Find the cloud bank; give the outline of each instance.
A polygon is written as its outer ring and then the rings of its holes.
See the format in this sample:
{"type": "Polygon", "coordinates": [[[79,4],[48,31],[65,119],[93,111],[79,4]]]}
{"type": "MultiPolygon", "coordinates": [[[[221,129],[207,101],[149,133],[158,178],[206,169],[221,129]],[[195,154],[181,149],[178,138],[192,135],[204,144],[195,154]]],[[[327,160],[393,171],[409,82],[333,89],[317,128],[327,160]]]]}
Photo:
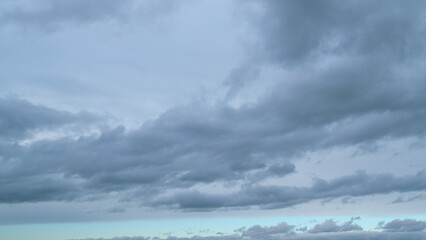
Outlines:
{"type": "MultiPolygon", "coordinates": [[[[204,236],[182,237],[175,237],[171,236],[165,239],[186,240],[214,240],[212,239],[221,240],[256,239],[269,240],[282,239],[303,240],[307,239],[318,240],[328,239],[341,240],[353,240],[358,239],[373,240],[394,240],[417,239],[421,240],[426,239],[426,232],[422,231],[423,229],[418,228],[419,224],[424,224],[425,222],[409,219],[400,220],[398,219],[385,224],[394,224],[394,222],[404,222],[404,225],[413,231],[405,231],[405,229],[395,229],[392,233],[385,231],[363,231],[362,228],[357,225],[352,223],[354,219],[341,225],[336,224],[334,220],[330,219],[320,224],[318,224],[306,232],[295,232],[295,227],[284,222],[275,226],[267,227],[262,227],[258,225],[255,225],[247,229],[239,230],[240,234],[236,234],[219,236],[204,236]]],[[[162,239],[156,237],[152,238],[148,237],[115,237],[108,240],[135,240],[162,239]]],[[[91,239],[83,239],[86,240],[95,240],[92,237],[91,239]]],[[[101,238],[96,240],[106,240],[106,239],[101,238]]]]}
{"type": "MultiPolygon", "coordinates": [[[[4,109],[10,117],[3,120],[4,125],[1,139],[2,155],[2,193],[0,199],[2,203],[84,199],[88,196],[113,192],[123,192],[123,198],[137,199],[144,202],[147,206],[193,209],[210,209],[226,207],[257,206],[264,208],[278,208],[291,206],[313,200],[335,198],[346,196],[363,196],[395,192],[406,192],[426,190],[426,171],[420,171],[414,175],[396,177],[391,174],[372,175],[362,171],[328,181],[317,178],[310,187],[299,187],[256,184],[267,178],[281,178],[296,171],[290,158],[279,158],[280,155],[290,155],[304,148],[299,145],[292,145],[294,138],[284,137],[283,143],[290,143],[290,148],[273,148],[276,144],[281,143],[281,139],[267,140],[272,137],[262,132],[252,139],[248,133],[254,128],[244,128],[244,124],[236,126],[221,123],[225,118],[211,118],[215,115],[194,116],[186,109],[174,109],[153,122],[145,124],[139,129],[127,131],[122,127],[101,131],[100,135],[83,136],[76,139],[67,137],[36,141],[28,145],[16,144],[16,139],[9,137],[11,129],[23,136],[29,132],[46,127],[59,126],[71,123],[84,126],[92,118],[83,114],[73,114],[31,104],[20,99],[4,99],[14,110],[4,109]],[[216,194],[195,190],[184,190],[201,184],[208,184],[216,182],[238,182],[245,182],[237,192],[216,194]],[[13,125],[8,119],[12,119],[12,113],[21,115],[13,117],[21,119],[21,123],[13,125]],[[172,190],[180,190],[175,194],[165,194],[172,190]],[[263,142],[259,142],[260,135],[264,135],[263,142]],[[51,121],[43,121],[47,117],[51,121]],[[31,113],[31,118],[27,117],[31,113]]],[[[234,116],[239,110],[230,109],[222,114],[234,116]]]]}
{"type": "MultiPolygon", "coordinates": [[[[37,140],[25,145],[20,142],[43,130],[54,130],[70,124],[82,128],[91,124],[94,114],[84,112],[75,114],[33,104],[22,99],[6,98],[0,100],[0,159],[2,166],[0,173],[0,203],[13,203],[49,201],[89,201],[114,192],[120,200],[135,201],[146,207],[194,210],[212,210],[220,208],[256,207],[265,208],[283,208],[312,201],[350,196],[367,196],[397,192],[426,191],[426,171],[419,168],[417,174],[398,176],[394,173],[371,174],[355,169],[353,174],[329,180],[314,178],[310,186],[285,186],[285,178],[297,171],[296,158],[310,151],[371,144],[384,139],[423,138],[426,131],[425,58],[424,1],[413,1],[404,4],[400,1],[358,1],[345,5],[338,1],[250,1],[260,8],[252,13],[244,3],[236,7],[247,17],[257,37],[246,63],[232,73],[227,84],[229,90],[225,100],[212,104],[197,102],[170,109],[156,119],[143,123],[139,129],[126,130],[123,126],[106,129],[100,126],[98,135],[37,140]],[[245,79],[258,75],[268,65],[290,73],[275,80],[275,86],[253,103],[243,103],[237,108],[227,102],[245,86],[245,79]],[[258,68],[245,70],[252,67],[251,61],[258,63],[258,68]],[[278,184],[265,183],[273,178],[278,184]]],[[[25,25],[49,29],[65,23],[100,22],[128,17],[123,12],[132,5],[131,1],[107,1],[99,10],[86,1],[46,1],[38,7],[18,8],[13,4],[2,10],[2,23],[25,25]]],[[[317,229],[336,229],[332,221],[317,229]]],[[[357,227],[348,225],[349,230],[357,227]]]]}

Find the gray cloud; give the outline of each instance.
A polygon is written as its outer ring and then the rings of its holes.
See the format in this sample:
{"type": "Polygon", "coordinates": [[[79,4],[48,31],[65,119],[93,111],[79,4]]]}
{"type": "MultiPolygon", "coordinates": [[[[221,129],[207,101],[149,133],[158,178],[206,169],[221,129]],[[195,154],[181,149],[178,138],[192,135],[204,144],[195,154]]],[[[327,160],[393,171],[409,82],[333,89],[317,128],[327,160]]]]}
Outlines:
{"type": "Polygon", "coordinates": [[[107,0],[100,3],[96,1],[72,0],[57,1],[45,0],[35,2],[25,1],[12,1],[3,3],[0,7],[0,25],[11,25],[26,29],[35,29],[47,32],[55,31],[67,24],[86,24],[101,23],[122,22],[134,18],[142,18],[143,22],[148,22],[152,23],[156,18],[172,10],[177,3],[171,3],[167,1],[155,0],[142,1],[124,0],[107,0]]]}
{"type": "Polygon", "coordinates": [[[228,77],[224,82],[225,86],[228,86],[229,88],[225,98],[228,100],[233,98],[238,92],[240,90],[245,87],[245,85],[259,77],[260,71],[260,69],[258,65],[254,64],[249,64],[247,65],[243,65],[236,68],[232,70],[228,77]]]}
{"type": "MultiPolygon", "coordinates": [[[[367,1],[359,1],[349,4],[342,4],[338,1],[318,1],[314,3],[307,1],[250,1],[262,6],[262,11],[253,11],[258,14],[248,14],[248,21],[252,22],[257,34],[259,48],[254,48],[253,57],[257,63],[261,55],[266,65],[272,63],[276,67],[295,72],[291,78],[277,79],[277,84],[270,94],[259,102],[255,109],[259,111],[258,116],[264,116],[272,126],[280,125],[280,133],[292,130],[305,130],[304,134],[311,134],[310,138],[315,140],[327,138],[320,129],[329,131],[331,139],[321,144],[354,144],[384,137],[400,137],[404,135],[423,134],[425,127],[421,123],[425,116],[422,107],[426,101],[422,93],[425,86],[423,79],[425,72],[417,63],[424,62],[424,52],[426,48],[422,40],[425,36],[423,16],[425,11],[422,2],[412,2],[403,8],[398,1],[373,2],[367,1]],[[269,112],[275,111],[273,117],[269,112]],[[293,69],[288,66],[298,66],[293,69]]],[[[245,72],[241,70],[241,77],[245,77],[245,72]]]]}
{"type": "MultiPolygon", "coordinates": [[[[350,196],[363,196],[395,192],[407,192],[425,190],[425,172],[421,171],[416,175],[397,177],[390,174],[372,175],[362,172],[328,181],[316,179],[311,187],[291,187],[258,185],[262,180],[273,177],[283,177],[296,171],[291,157],[281,158],[282,154],[291,156],[308,148],[327,146],[335,136],[325,137],[323,141],[312,137],[311,128],[300,130],[287,130],[278,125],[272,129],[279,134],[268,132],[272,125],[262,125],[263,119],[250,118],[252,109],[242,109],[222,108],[212,111],[194,107],[174,108],[152,122],[146,123],[138,129],[127,131],[122,127],[102,131],[99,136],[93,135],[76,139],[64,138],[37,141],[25,146],[7,143],[3,144],[2,161],[2,202],[20,202],[87,199],[90,195],[105,194],[113,191],[121,193],[120,198],[141,201],[146,205],[190,209],[202,209],[206,210],[224,207],[259,206],[263,208],[277,208],[290,206],[319,199],[326,199],[350,196]],[[244,183],[239,191],[228,194],[211,194],[207,192],[191,191],[186,192],[181,190],[201,184],[212,183],[237,183],[239,180],[244,183]],[[177,194],[162,196],[170,190],[179,190],[177,194]],[[288,133],[281,137],[280,130],[288,133]]],[[[17,101],[17,108],[24,106],[28,110],[16,112],[18,119],[26,119],[27,113],[33,113],[26,123],[17,128],[24,132],[50,123],[43,118],[48,118],[55,124],[64,115],[72,118],[73,114],[60,112],[46,107],[36,106],[24,101],[17,101]]]]}
{"type": "Polygon", "coordinates": [[[391,233],[369,232],[356,232],[352,233],[329,233],[321,234],[301,235],[286,239],[303,240],[325,240],[329,239],[342,240],[355,240],[360,239],[373,240],[410,240],[419,239],[421,240],[426,239],[426,234],[422,233],[391,233]]]}
{"type": "MultiPolygon", "coordinates": [[[[211,209],[225,207],[258,206],[264,208],[282,208],[320,199],[326,199],[350,196],[363,196],[396,192],[401,192],[418,191],[426,189],[426,171],[421,171],[415,175],[400,177],[396,177],[389,174],[375,175],[370,175],[360,172],[350,176],[346,176],[327,181],[320,179],[315,179],[313,185],[309,187],[265,186],[257,185],[242,188],[241,190],[232,194],[211,194],[193,191],[180,193],[170,196],[158,199],[153,203],[156,205],[165,205],[179,208],[192,209],[202,208],[211,209]]],[[[354,227],[348,223],[347,229],[354,227]]],[[[330,221],[326,225],[331,227],[330,221]]]]}
{"type": "Polygon", "coordinates": [[[413,1],[401,8],[401,1],[360,1],[344,4],[336,0],[328,0],[312,2],[303,0],[299,1],[294,0],[286,1],[272,0],[274,1],[252,1],[261,6],[262,11],[253,11],[257,14],[250,14],[248,20],[254,24],[261,42],[259,43],[261,53],[267,60],[291,66],[320,59],[325,55],[338,55],[342,54],[370,56],[383,55],[393,58],[410,61],[410,57],[417,57],[424,54],[424,44],[419,36],[424,36],[425,32],[422,26],[425,6],[423,1],[413,1]]]}
{"type": "Polygon", "coordinates": [[[255,225],[240,232],[243,237],[247,237],[259,239],[268,237],[273,236],[288,235],[295,234],[294,230],[295,226],[291,225],[286,224],[288,223],[283,222],[275,226],[267,227],[263,227],[259,225],[255,225]]]}
{"type": "MultiPolygon", "coordinates": [[[[219,240],[260,239],[268,239],[273,240],[284,239],[303,240],[307,239],[318,240],[326,239],[343,240],[357,240],[361,239],[370,240],[415,240],[413,239],[421,240],[426,239],[426,232],[416,232],[396,231],[391,233],[387,232],[369,231],[361,231],[347,232],[354,230],[361,230],[359,226],[354,229],[350,230],[343,227],[348,223],[352,224],[353,218],[352,220],[340,226],[336,225],[334,221],[326,220],[321,227],[316,226],[312,229],[321,229],[326,231],[311,232],[309,233],[298,233],[293,231],[294,227],[284,222],[275,226],[267,227],[262,227],[258,225],[255,225],[247,229],[239,230],[240,234],[213,236],[207,236],[203,237],[199,236],[187,237],[176,237],[170,236],[166,239],[173,240],[219,240]]],[[[116,237],[108,240],[153,240],[155,239],[162,240],[166,240],[161,238],[133,237],[116,237]]],[[[91,238],[83,240],[107,240],[102,238],[96,239],[91,238]]],[[[407,225],[414,225],[418,224],[414,220],[413,222],[407,223],[407,225]]]]}
{"type": "MultiPolygon", "coordinates": [[[[384,138],[400,138],[410,136],[425,136],[425,113],[423,107],[426,101],[423,93],[426,89],[423,79],[425,72],[417,63],[424,62],[423,28],[417,24],[423,25],[424,8],[420,7],[421,3],[402,8],[397,1],[391,1],[381,4],[364,1],[343,5],[336,1],[320,1],[313,4],[308,1],[252,1],[262,6],[261,15],[248,15],[256,30],[261,48],[252,48],[259,52],[253,54],[254,61],[259,65],[259,56],[263,56],[265,65],[271,63],[276,67],[292,71],[292,76],[277,80],[275,88],[256,103],[236,111],[243,121],[251,124],[256,141],[268,146],[263,152],[289,156],[303,152],[307,149],[314,149],[348,145],[367,145],[384,138]]],[[[251,64],[245,64],[232,73],[228,84],[232,93],[245,84],[244,80],[252,70],[251,64]]]]}
{"type": "Polygon", "coordinates": [[[346,222],[341,225],[338,225],[337,222],[332,219],[327,220],[322,223],[316,225],[311,229],[308,231],[311,233],[335,232],[343,232],[356,231],[360,231],[364,229],[358,225],[354,223],[353,223],[355,219],[353,217],[350,221],[346,222]]]}
{"type": "MultiPolygon", "coordinates": [[[[261,48],[262,64],[270,64],[293,72],[290,78],[277,79],[277,85],[254,103],[234,108],[220,102],[216,104],[193,103],[186,106],[173,108],[135,130],[127,130],[123,127],[102,130],[100,135],[37,141],[25,146],[8,143],[0,144],[2,169],[0,173],[2,202],[21,202],[81,199],[92,195],[119,192],[122,199],[140,201],[149,206],[207,210],[224,207],[259,206],[263,208],[279,208],[322,199],[426,190],[425,172],[399,177],[389,174],[372,175],[362,172],[327,181],[317,178],[310,187],[262,185],[262,181],[272,177],[281,178],[295,172],[294,158],[310,151],[373,143],[383,139],[396,139],[413,136],[422,138],[426,131],[424,50],[423,11],[422,2],[413,2],[406,5],[396,1],[382,2],[358,1],[345,6],[337,1],[312,2],[302,1],[261,1],[264,11],[257,22],[261,48]],[[187,189],[214,183],[224,185],[241,184],[241,189],[229,194],[217,194],[187,189]]],[[[4,22],[51,28],[50,23],[59,24],[103,21],[119,18],[130,4],[125,1],[108,1],[99,10],[85,1],[48,1],[41,8],[24,10],[12,7],[3,11],[2,17],[4,22]]],[[[4,112],[0,129],[4,135],[20,139],[40,129],[50,129],[87,118],[18,100],[5,100],[0,110],[4,112]]],[[[257,75],[257,67],[246,71],[243,67],[232,74],[229,81],[230,96],[236,94],[246,79],[257,75]]]]}
{"type": "MultiPolygon", "coordinates": [[[[85,189],[81,194],[87,194],[91,191],[98,192],[119,191],[137,187],[142,188],[147,195],[153,191],[157,192],[163,189],[187,187],[200,183],[208,183],[216,181],[231,181],[252,178],[258,181],[273,176],[281,177],[294,171],[294,165],[287,162],[282,163],[262,161],[258,162],[259,156],[250,156],[252,152],[242,149],[235,148],[231,145],[245,145],[234,139],[225,140],[232,137],[230,126],[222,125],[215,122],[206,122],[207,116],[200,119],[192,116],[186,116],[186,109],[176,109],[177,112],[169,112],[152,123],[148,123],[137,130],[125,132],[123,127],[103,131],[99,136],[89,136],[76,139],[64,138],[49,140],[40,140],[25,146],[8,144],[1,147],[8,150],[2,153],[5,167],[1,173],[4,179],[14,183],[13,187],[4,183],[4,191],[11,188],[17,189],[15,185],[23,184],[24,189],[28,184],[26,179],[32,176],[36,178],[48,178],[55,175],[75,187],[85,189]]],[[[46,112],[52,115],[50,120],[54,119],[58,111],[44,107],[35,106],[25,102],[28,111],[16,113],[23,114],[22,119],[28,113],[35,112],[31,119],[42,119],[39,124],[49,124],[43,117],[46,112]],[[40,108],[45,111],[35,111],[40,108]]],[[[32,127],[33,122],[29,121],[19,127],[20,131],[43,127],[36,125],[32,127]]],[[[32,201],[12,194],[1,201],[32,201]]],[[[39,197],[34,194],[34,201],[40,201],[39,197]]],[[[51,201],[58,198],[52,197],[51,201]]]]}
{"type": "Polygon", "coordinates": [[[0,140],[19,140],[32,135],[38,131],[47,130],[51,130],[68,125],[80,126],[84,128],[93,123],[98,123],[102,120],[99,116],[86,112],[80,112],[75,114],[64,111],[58,111],[54,109],[39,105],[35,105],[25,100],[14,97],[6,97],[4,98],[0,98],[0,140]]]}
{"type": "MultiPolygon", "coordinates": [[[[2,187],[1,191],[0,202],[15,203],[33,201],[68,201],[73,199],[80,198],[82,194],[79,186],[68,179],[64,179],[60,176],[55,176],[55,174],[40,174],[39,176],[35,175],[25,176],[16,176],[0,181],[2,187]]],[[[7,168],[7,164],[4,164],[7,168]]]]}
{"type": "Polygon", "coordinates": [[[424,221],[420,221],[412,219],[406,219],[402,220],[400,219],[396,219],[383,225],[380,228],[387,232],[415,232],[424,231],[426,228],[426,222],[424,221]]]}
{"type": "MultiPolygon", "coordinates": [[[[301,240],[327,240],[331,239],[336,240],[357,240],[361,239],[366,240],[422,240],[426,239],[426,234],[422,233],[390,233],[368,232],[362,232],[358,233],[338,233],[316,234],[311,234],[299,235],[290,237],[268,238],[269,239],[278,239],[301,240]]],[[[251,239],[260,239],[258,238],[244,238],[237,236],[220,236],[218,237],[191,237],[189,238],[181,237],[157,238],[133,237],[117,237],[108,239],[102,238],[97,238],[79,239],[82,240],[146,240],[150,239],[167,240],[165,239],[172,240],[228,240],[251,239]]]]}
{"type": "Polygon", "coordinates": [[[403,203],[415,201],[422,200],[426,200],[426,196],[423,194],[418,194],[420,195],[416,195],[412,197],[409,197],[404,199],[404,197],[403,196],[399,196],[398,198],[391,202],[394,204],[401,203],[403,203]]]}

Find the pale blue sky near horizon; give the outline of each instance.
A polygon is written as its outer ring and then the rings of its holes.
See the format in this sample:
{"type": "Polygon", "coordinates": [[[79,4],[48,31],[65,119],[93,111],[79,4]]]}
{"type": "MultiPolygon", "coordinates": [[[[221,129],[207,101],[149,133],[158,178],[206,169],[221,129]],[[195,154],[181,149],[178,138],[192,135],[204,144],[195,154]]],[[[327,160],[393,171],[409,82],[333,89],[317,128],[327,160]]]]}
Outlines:
{"type": "Polygon", "coordinates": [[[343,216],[295,216],[243,217],[185,218],[163,219],[152,219],[123,221],[60,223],[41,224],[7,225],[0,226],[0,239],[27,240],[46,240],[96,238],[109,238],[127,236],[135,236],[158,237],[162,238],[170,236],[182,237],[203,236],[219,236],[218,232],[228,235],[235,234],[234,230],[244,227],[248,228],[254,225],[259,225],[268,227],[276,225],[283,222],[300,227],[306,226],[309,228],[326,220],[332,219],[340,223],[348,221],[353,217],[361,217],[355,222],[367,231],[374,231],[379,222],[383,221],[387,222],[396,219],[415,219],[421,221],[426,221],[426,215],[383,215],[373,216],[365,215],[343,216]]]}

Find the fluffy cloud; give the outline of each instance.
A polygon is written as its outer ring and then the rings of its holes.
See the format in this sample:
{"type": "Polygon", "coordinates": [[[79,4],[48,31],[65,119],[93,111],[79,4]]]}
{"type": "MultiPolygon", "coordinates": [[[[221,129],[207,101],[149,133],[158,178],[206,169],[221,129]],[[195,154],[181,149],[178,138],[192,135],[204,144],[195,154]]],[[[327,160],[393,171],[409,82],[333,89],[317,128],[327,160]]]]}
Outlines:
{"type": "Polygon", "coordinates": [[[263,227],[259,225],[255,225],[247,229],[245,229],[241,231],[241,235],[244,237],[256,238],[263,238],[272,236],[289,235],[294,234],[294,230],[295,226],[291,225],[286,224],[288,223],[283,222],[275,226],[267,227],[263,227]]]}
{"type": "Polygon", "coordinates": [[[332,219],[327,220],[322,223],[316,225],[308,232],[312,233],[333,232],[340,232],[359,231],[364,229],[358,225],[352,222],[356,219],[352,218],[350,221],[346,222],[341,225],[338,225],[337,222],[332,219]]]}

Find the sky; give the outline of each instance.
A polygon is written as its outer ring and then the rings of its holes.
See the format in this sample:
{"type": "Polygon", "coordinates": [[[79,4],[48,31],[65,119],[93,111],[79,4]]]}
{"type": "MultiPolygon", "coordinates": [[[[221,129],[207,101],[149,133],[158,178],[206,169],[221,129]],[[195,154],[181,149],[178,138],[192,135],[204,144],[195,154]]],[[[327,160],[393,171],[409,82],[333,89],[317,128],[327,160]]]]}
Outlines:
{"type": "Polygon", "coordinates": [[[341,1],[337,0],[173,0],[3,0],[0,7],[0,239],[29,240],[264,240],[287,239],[301,240],[400,239],[426,239],[426,48],[426,2],[418,0],[341,1]]]}

